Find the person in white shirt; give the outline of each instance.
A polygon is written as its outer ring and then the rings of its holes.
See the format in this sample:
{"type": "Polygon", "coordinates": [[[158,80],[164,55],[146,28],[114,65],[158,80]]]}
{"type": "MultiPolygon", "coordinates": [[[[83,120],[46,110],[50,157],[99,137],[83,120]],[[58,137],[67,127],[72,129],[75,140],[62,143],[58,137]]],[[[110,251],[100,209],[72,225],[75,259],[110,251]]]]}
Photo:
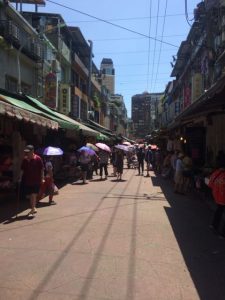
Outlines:
{"type": "Polygon", "coordinates": [[[177,193],[183,194],[183,164],[182,160],[184,156],[184,154],[183,153],[179,153],[176,162],[175,172],[174,179],[175,184],[174,188],[174,192],[177,193]]]}

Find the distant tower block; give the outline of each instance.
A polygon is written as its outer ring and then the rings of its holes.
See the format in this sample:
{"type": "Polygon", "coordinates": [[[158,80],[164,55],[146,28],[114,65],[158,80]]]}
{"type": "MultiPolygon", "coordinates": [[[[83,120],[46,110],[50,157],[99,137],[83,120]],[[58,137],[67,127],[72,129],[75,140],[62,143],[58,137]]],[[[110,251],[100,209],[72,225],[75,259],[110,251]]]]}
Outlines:
{"type": "Polygon", "coordinates": [[[115,70],[114,68],[112,59],[108,58],[103,58],[101,64],[100,68],[101,72],[102,85],[103,85],[109,90],[111,94],[115,94],[115,70]]]}

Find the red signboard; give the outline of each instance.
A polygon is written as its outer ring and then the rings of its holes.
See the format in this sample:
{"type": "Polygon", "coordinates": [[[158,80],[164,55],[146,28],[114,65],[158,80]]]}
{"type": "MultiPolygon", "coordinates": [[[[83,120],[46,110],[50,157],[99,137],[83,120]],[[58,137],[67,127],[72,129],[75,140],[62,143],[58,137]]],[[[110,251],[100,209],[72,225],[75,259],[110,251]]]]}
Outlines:
{"type": "Polygon", "coordinates": [[[56,106],[57,88],[57,77],[55,73],[50,73],[46,75],[45,82],[45,103],[48,107],[53,108],[55,109],[57,105],[56,106]]]}
{"type": "Polygon", "coordinates": [[[188,86],[184,86],[183,93],[183,107],[184,109],[188,107],[191,103],[191,88],[188,86]]]}

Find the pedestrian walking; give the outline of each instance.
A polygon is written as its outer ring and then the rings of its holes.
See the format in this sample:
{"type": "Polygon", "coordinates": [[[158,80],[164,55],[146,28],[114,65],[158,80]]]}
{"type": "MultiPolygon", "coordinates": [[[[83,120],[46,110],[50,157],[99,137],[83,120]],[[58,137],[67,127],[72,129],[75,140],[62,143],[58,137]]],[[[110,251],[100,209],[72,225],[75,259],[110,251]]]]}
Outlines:
{"type": "Polygon", "coordinates": [[[113,167],[113,174],[111,175],[116,176],[117,173],[116,168],[116,149],[113,147],[111,155],[111,163],[113,167]]]}
{"type": "Polygon", "coordinates": [[[100,176],[101,181],[102,179],[103,174],[103,170],[104,168],[105,179],[107,179],[108,175],[108,164],[109,156],[109,152],[105,151],[101,149],[100,149],[98,154],[99,160],[100,176]]]}
{"type": "Polygon", "coordinates": [[[123,169],[124,163],[124,154],[122,150],[117,150],[116,153],[115,157],[115,161],[117,176],[117,180],[122,180],[123,169]]]}
{"type": "Polygon", "coordinates": [[[176,166],[174,178],[175,185],[174,190],[175,193],[183,194],[183,164],[182,160],[184,156],[184,154],[183,153],[179,153],[178,157],[176,161],[176,166]]]}
{"type": "Polygon", "coordinates": [[[37,196],[38,196],[41,184],[43,182],[44,178],[44,166],[41,157],[34,153],[34,146],[32,145],[27,145],[25,149],[24,148],[24,153],[25,155],[23,161],[22,160],[21,171],[19,181],[23,183],[25,195],[29,196],[31,208],[31,210],[28,214],[28,218],[33,218],[37,212],[36,205],[37,200],[37,196]]]}
{"type": "Polygon", "coordinates": [[[138,169],[138,175],[143,175],[144,169],[144,165],[145,153],[143,148],[142,147],[138,149],[137,150],[138,169]]]}
{"type": "Polygon", "coordinates": [[[193,176],[193,164],[192,159],[189,154],[185,154],[185,155],[182,161],[183,163],[183,182],[184,192],[186,192],[190,191],[191,187],[192,180],[193,176]]]}
{"type": "Polygon", "coordinates": [[[145,159],[147,166],[147,175],[145,176],[149,177],[151,175],[149,174],[150,170],[152,161],[152,155],[151,146],[148,146],[148,147],[145,154],[145,159]]]}
{"type": "Polygon", "coordinates": [[[89,170],[89,164],[91,160],[91,157],[87,151],[83,150],[81,150],[79,158],[79,162],[80,164],[83,183],[84,184],[86,183],[88,168],[89,170]]]}
{"type": "Polygon", "coordinates": [[[49,205],[55,205],[56,203],[53,199],[53,198],[55,191],[55,186],[53,174],[53,165],[51,159],[51,157],[47,156],[45,162],[44,167],[45,165],[45,174],[44,181],[41,186],[38,198],[38,202],[39,201],[46,195],[48,195],[49,199],[49,205]]]}
{"type": "Polygon", "coordinates": [[[218,205],[214,214],[212,223],[210,227],[216,231],[218,233],[224,238],[225,238],[225,223],[223,224],[222,225],[223,214],[225,207],[225,158],[220,158],[220,160],[218,160],[218,165],[221,167],[219,167],[214,171],[210,177],[209,182],[209,186],[212,190],[213,197],[215,202],[218,205]]]}

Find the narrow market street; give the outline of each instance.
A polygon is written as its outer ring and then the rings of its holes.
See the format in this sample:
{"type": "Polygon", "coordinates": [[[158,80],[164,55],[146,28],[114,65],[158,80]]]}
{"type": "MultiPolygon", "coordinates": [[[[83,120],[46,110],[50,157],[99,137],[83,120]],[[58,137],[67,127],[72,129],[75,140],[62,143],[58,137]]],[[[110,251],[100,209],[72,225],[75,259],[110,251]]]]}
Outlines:
{"type": "Polygon", "coordinates": [[[225,291],[225,241],[220,239],[211,232],[208,226],[212,215],[212,210],[208,204],[198,197],[191,197],[174,194],[171,182],[158,177],[152,172],[150,178],[137,175],[137,170],[125,168],[122,182],[117,182],[114,177],[109,176],[107,180],[100,181],[98,176],[84,185],[79,181],[66,185],[60,189],[60,194],[54,198],[58,204],[53,206],[48,206],[47,201],[43,199],[36,216],[33,220],[28,220],[24,217],[29,210],[21,211],[16,220],[4,220],[1,212],[0,237],[1,267],[0,280],[0,300],[15,299],[45,299],[138,300],[171,300],[224,299],[225,291]]]}

